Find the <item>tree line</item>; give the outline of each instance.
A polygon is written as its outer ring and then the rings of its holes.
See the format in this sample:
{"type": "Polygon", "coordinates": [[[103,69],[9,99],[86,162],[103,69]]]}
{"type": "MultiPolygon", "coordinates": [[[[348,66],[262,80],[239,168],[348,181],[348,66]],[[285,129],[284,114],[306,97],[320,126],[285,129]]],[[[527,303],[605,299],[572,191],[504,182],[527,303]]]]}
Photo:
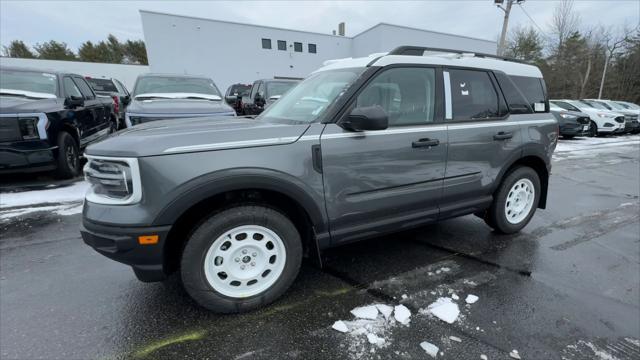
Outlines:
{"type": "Polygon", "coordinates": [[[633,28],[624,25],[616,27],[606,27],[602,25],[590,26],[582,26],[580,16],[573,9],[573,0],[564,0],[556,7],[550,24],[545,31],[536,24],[526,27],[516,27],[510,32],[504,55],[536,64],[543,73],[550,97],[558,99],[572,99],[595,98],[622,100],[640,103],[640,25],[633,28]]]}
{"type": "Polygon", "coordinates": [[[53,40],[47,42],[35,44],[32,49],[20,40],[14,40],[7,46],[3,47],[3,56],[9,57],[37,59],[77,61],[107,63],[148,65],[147,53],[144,41],[140,40],[127,40],[123,42],[119,41],[114,35],[110,34],[106,40],[95,43],[89,41],[83,42],[76,53],[70,49],[66,43],[53,40]]]}

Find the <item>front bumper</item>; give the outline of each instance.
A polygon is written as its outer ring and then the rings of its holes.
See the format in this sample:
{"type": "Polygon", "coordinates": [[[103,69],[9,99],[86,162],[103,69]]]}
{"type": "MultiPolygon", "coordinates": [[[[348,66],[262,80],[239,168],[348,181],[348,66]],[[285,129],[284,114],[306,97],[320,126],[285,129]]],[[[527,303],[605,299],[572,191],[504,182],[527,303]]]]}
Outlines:
{"type": "Polygon", "coordinates": [[[84,242],[98,252],[111,259],[131,266],[137,278],[145,282],[163,281],[169,275],[165,272],[164,259],[164,245],[171,227],[171,225],[155,227],[123,227],[99,224],[83,219],[80,230],[84,242]],[[140,245],[137,238],[142,235],[159,235],[159,240],[157,244],[149,245],[140,245]]]}
{"type": "Polygon", "coordinates": [[[0,143],[0,173],[6,174],[11,173],[35,172],[52,170],[56,168],[57,146],[50,146],[48,142],[44,140],[35,140],[31,141],[25,141],[4,143],[0,143]]]}
{"type": "Polygon", "coordinates": [[[589,125],[587,124],[568,124],[560,126],[560,135],[571,136],[583,136],[588,135],[589,131],[589,125]],[[586,125],[586,129],[585,131],[585,127],[586,125]]]}

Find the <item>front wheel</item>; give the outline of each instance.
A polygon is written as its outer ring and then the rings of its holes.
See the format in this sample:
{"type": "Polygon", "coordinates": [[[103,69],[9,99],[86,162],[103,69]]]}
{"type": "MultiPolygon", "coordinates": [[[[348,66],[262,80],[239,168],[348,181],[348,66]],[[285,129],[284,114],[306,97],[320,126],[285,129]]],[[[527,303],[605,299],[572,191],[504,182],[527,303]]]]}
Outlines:
{"type": "Polygon", "coordinates": [[[302,257],[302,246],[300,236],[294,224],[283,214],[273,209],[261,206],[240,206],[225,210],[212,216],[203,222],[190,237],[185,247],[181,261],[181,278],[186,291],[202,306],[215,312],[224,313],[233,313],[251,310],[272,302],[285,292],[298,274],[302,257]]]}
{"type": "Polygon", "coordinates": [[[593,121],[590,121],[589,134],[590,137],[596,137],[598,134],[598,128],[597,124],[593,121]]]}
{"type": "Polygon", "coordinates": [[[57,141],[58,150],[57,163],[57,167],[54,174],[57,179],[69,179],[78,176],[80,172],[80,151],[79,153],[78,145],[73,137],[68,133],[64,131],[61,131],[58,136],[57,141]]]}
{"type": "Polygon", "coordinates": [[[536,171],[529,167],[518,167],[507,175],[502,182],[495,195],[493,203],[487,214],[486,223],[500,233],[509,234],[517,232],[527,225],[533,216],[538,205],[541,189],[539,176],[536,171]]]}

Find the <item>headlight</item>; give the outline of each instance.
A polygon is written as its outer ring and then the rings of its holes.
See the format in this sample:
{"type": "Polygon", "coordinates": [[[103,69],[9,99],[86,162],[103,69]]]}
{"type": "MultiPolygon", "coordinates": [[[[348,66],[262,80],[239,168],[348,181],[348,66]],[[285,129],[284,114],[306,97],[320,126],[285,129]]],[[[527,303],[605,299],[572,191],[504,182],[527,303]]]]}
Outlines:
{"type": "Polygon", "coordinates": [[[560,116],[565,119],[577,118],[578,117],[570,114],[564,113],[560,113],[560,116]]]}
{"type": "Polygon", "coordinates": [[[142,194],[141,183],[138,162],[137,158],[110,158],[104,157],[86,156],[88,161],[84,168],[85,179],[89,182],[91,186],[86,196],[86,200],[94,203],[114,205],[124,205],[136,203],[141,200],[142,194]]]}
{"type": "Polygon", "coordinates": [[[28,117],[30,118],[19,118],[19,126],[23,141],[24,140],[31,140],[40,138],[37,125],[38,125],[38,118],[34,118],[28,117]]]}
{"type": "Polygon", "coordinates": [[[598,118],[599,117],[606,118],[611,118],[616,116],[610,114],[604,113],[597,113],[598,118]]]}

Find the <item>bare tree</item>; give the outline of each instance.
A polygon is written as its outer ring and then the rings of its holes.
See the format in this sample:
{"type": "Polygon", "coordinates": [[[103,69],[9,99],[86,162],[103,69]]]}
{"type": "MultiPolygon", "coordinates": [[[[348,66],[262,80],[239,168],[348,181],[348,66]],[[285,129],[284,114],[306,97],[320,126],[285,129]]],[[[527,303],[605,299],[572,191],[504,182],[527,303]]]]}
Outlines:
{"type": "Polygon", "coordinates": [[[603,32],[603,43],[606,50],[605,62],[604,65],[598,95],[598,99],[601,99],[605,81],[607,69],[610,61],[617,52],[622,49],[629,39],[629,36],[639,28],[640,26],[636,28],[631,30],[625,27],[620,31],[614,31],[610,28],[604,31],[603,32]]]}
{"type": "Polygon", "coordinates": [[[562,0],[560,4],[555,9],[551,24],[552,33],[556,36],[558,42],[556,47],[561,48],[566,38],[576,31],[577,31],[580,24],[580,16],[573,11],[573,0],[562,0]]]}

